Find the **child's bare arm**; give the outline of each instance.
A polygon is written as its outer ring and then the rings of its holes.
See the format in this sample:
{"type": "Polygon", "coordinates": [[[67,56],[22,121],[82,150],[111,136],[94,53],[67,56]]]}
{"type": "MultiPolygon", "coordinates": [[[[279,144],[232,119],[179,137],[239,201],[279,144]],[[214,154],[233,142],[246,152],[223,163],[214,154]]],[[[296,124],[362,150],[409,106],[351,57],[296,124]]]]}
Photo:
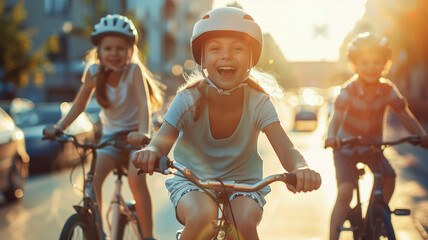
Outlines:
{"type": "Polygon", "coordinates": [[[305,192],[314,190],[319,188],[321,184],[321,179],[320,174],[308,168],[308,166],[303,156],[300,152],[294,145],[289,138],[283,129],[279,122],[274,122],[265,127],[264,131],[277,155],[281,163],[285,170],[289,172],[295,172],[297,179],[297,185],[295,188],[289,185],[287,185],[290,191],[295,192],[305,192]]]}
{"type": "Polygon", "coordinates": [[[141,145],[146,138],[150,138],[151,120],[152,111],[151,113],[150,103],[147,82],[143,79],[141,69],[137,66],[133,74],[132,79],[133,83],[132,86],[134,89],[137,100],[138,114],[138,131],[135,131],[128,134],[127,138],[128,142],[134,145],[141,145]]]}
{"type": "Polygon", "coordinates": [[[173,126],[167,122],[164,122],[159,130],[153,138],[148,146],[139,151],[135,152],[132,158],[132,162],[135,167],[144,170],[142,171],[151,174],[149,175],[153,174],[155,162],[159,157],[168,155],[179,134],[178,130],[173,126]]]}
{"type": "Polygon", "coordinates": [[[416,134],[420,136],[422,141],[421,146],[425,148],[428,148],[428,136],[426,132],[415,116],[413,114],[408,107],[405,107],[405,109],[401,111],[396,113],[400,120],[400,121],[404,127],[408,130],[410,134],[416,134]]]}
{"type": "Polygon", "coordinates": [[[343,121],[343,113],[338,111],[334,111],[329,120],[329,124],[328,128],[327,137],[325,141],[325,147],[338,147],[340,146],[340,142],[338,138],[337,137],[337,133],[340,126],[343,121]]]}
{"type": "Polygon", "coordinates": [[[73,102],[72,106],[70,110],[64,117],[59,120],[57,124],[60,129],[64,130],[84,111],[85,111],[87,105],[89,101],[92,96],[95,89],[95,83],[94,83],[92,75],[87,72],[86,71],[83,75],[84,80],[78,92],[73,101],[73,102]]]}
{"type": "Polygon", "coordinates": [[[405,107],[405,109],[397,113],[396,113],[400,120],[400,121],[405,128],[412,134],[417,134],[422,136],[426,135],[426,132],[421,125],[417,119],[413,114],[408,107],[405,107]]]}

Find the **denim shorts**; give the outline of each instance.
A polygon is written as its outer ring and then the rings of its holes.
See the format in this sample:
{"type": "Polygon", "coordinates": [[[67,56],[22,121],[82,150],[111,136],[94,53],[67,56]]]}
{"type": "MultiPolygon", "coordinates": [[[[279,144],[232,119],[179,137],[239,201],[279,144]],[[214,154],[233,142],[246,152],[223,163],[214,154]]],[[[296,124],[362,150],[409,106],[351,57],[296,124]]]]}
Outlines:
{"type": "MultiPolygon", "coordinates": [[[[102,154],[107,155],[120,162],[120,164],[126,168],[128,167],[129,161],[131,156],[132,150],[121,149],[110,145],[109,145],[105,147],[97,150],[98,155],[102,154]]],[[[108,135],[103,135],[100,141],[100,143],[111,140],[119,141],[123,141],[126,142],[127,138],[127,136],[130,131],[125,131],[127,132],[119,132],[114,134],[108,135]]]]}
{"type": "MultiPolygon", "coordinates": [[[[192,191],[196,191],[205,192],[204,190],[200,188],[190,181],[181,177],[175,176],[165,181],[165,185],[169,193],[171,202],[173,203],[175,210],[178,203],[181,198],[186,194],[192,191]]],[[[235,192],[229,197],[229,201],[230,201],[239,196],[246,196],[250,197],[256,201],[263,211],[264,206],[266,203],[265,197],[270,191],[270,186],[264,188],[257,192],[235,192]]],[[[176,215],[177,220],[184,225],[178,217],[176,215]]],[[[213,194],[215,193],[211,190],[207,190],[213,194]]]]}
{"type": "Polygon", "coordinates": [[[336,172],[336,177],[338,185],[345,182],[351,182],[353,183],[358,180],[358,174],[357,163],[360,162],[367,165],[373,173],[379,173],[384,176],[396,178],[395,172],[382,152],[375,153],[367,152],[359,154],[355,152],[354,154],[344,153],[339,150],[334,150],[334,161],[336,172]]]}

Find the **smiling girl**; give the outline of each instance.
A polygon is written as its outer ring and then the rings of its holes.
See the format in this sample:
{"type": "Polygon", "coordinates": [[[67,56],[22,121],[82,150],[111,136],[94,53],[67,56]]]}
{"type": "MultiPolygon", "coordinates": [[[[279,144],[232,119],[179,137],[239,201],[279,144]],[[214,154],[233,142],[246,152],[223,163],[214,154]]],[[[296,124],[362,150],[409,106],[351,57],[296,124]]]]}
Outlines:
{"type": "MultiPolygon", "coordinates": [[[[137,46],[138,34],[132,22],[126,17],[116,14],[104,16],[95,26],[90,41],[96,46],[88,55],[86,68],[82,78],[82,84],[73,102],[73,106],[66,116],[59,120],[56,125],[46,127],[43,133],[47,136],[54,136],[60,131],[64,131],[85,109],[94,92],[101,109],[100,115],[103,135],[101,141],[112,140],[123,140],[135,145],[142,145],[145,140],[151,137],[151,112],[162,105],[162,94],[152,78],[150,73],[143,65],[138,57],[139,53],[137,46]]],[[[138,175],[136,169],[129,160],[131,152],[110,146],[99,150],[94,181],[96,195],[101,213],[102,196],[101,192],[103,183],[106,177],[115,167],[118,160],[128,169],[128,181],[136,202],[136,209],[144,239],[153,239],[153,227],[151,197],[147,185],[145,175],[138,175]]]]}
{"type": "MultiPolygon", "coordinates": [[[[301,154],[292,143],[281,126],[270,97],[282,92],[273,79],[264,74],[256,74],[251,70],[259,60],[262,46],[262,33],[260,28],[250,15],[238,8],[225,7],[210,11],[200,20],[194,26],[191,44],[194,59],[202,68],[201,76],[195,75],[179,91],[164,118],[165,122],[147,147],[135,153],[132,159],[135,166],[150,174],[153,173],[155,159],[168,155],[175,141],[174,157],[176,161],[184,165],[202,179],[218,179],[224,181],[233,181],[245,183],[253,183],[263,178],[262,174],[263,162],[258,152],[257,144],[259,133],[264,132],[268,138],[285,170],[297,174],[297,187],[287,186],[292,192],[306,192],[320,188],[321,179],[319,174],[309,169],[301,154]],[[274,90],[268,94],[267,88],[274,90]]],[[[185,226],[180,239],[211,239],[214,233],[211,223],[217,216],[216,203],[202,190],[187,180],[178,176],[174,176],[165,182],[176,211],[177,219],[185,226]]],[[[243,239],[258,239],[257,226],[261,220],[266,195],[270,192],[270,188],[266,187],[260,191],[249,193],[235,192],[230,199],[237,228],[231,237],[237,237],[236,231],[243,239]]],[[[230,217],[230,210],[226,215],[230,217]]]]}

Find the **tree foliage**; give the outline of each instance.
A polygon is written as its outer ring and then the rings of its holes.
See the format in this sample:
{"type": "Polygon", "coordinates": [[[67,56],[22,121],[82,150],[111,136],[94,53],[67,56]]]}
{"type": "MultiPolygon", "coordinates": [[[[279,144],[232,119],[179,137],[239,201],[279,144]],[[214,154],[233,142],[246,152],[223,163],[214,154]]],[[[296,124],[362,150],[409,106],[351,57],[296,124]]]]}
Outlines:
{"type": "Polygon", "coordinates": [[[2,83],[10,82],[19,87],[27,85],[31,79],[38,85],[42,85],[45,72],[51,72],[53,68],[46,55],[47,51],[54,51],[59,43],[53,38],[48,38],[48,41],[34,50],[32,38],[36,33],[36,29],[30,29],[25,27],[25,21],[27,17],[27,11],[25,10],[24,1],[20,0],[11,9],[7,9],[4,0],[0,0],[0,31],[2,35],[0,39],[0,68],[3,72],[2,83]]]}

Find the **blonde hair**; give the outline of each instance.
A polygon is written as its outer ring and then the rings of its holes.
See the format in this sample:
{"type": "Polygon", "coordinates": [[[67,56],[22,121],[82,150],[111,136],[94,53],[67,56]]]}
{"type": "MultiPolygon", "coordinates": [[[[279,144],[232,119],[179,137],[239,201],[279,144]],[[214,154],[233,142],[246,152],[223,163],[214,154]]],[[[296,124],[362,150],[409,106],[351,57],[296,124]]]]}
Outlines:
{"type": "MultiPolygon", "coordinates": [[[[149,92],[150,103],[153,111],[159,110],[163,104],[163,97],[165,86],[154,78],[153,74],[145,67],[141,60],[141,54],[136,44],[132,45],[133,49],[131,58],[129,63],[133,63],[138,65],[142,71],[142,75],[143,81],[146,80],[149,92]]],[[[108,108],[110,104],[106,94],[106,82],[108,73],[105,68],[101,66],[98,54],[98,48],[96,47],[90,50],[89,50],[85,58],[85,73],[91,65],[96,64],[100,65],[99,71],[96,76],[97,77],[96,86],[96,98],[99,104],[104,108],[108,108]]]]}
{"type": "MultiPolygon", "coordinates": [[[[273,101],[273,102],[278,103],[283,96],[284,92],[281,86],[279,85],[274,76],[268,73],[259,71],[253,67],[248,79],[244,81],[250,87],[269,96],[273,101]]],[[[206,93],[206,89],[208,85],[204,78],[202,74],[199,70],[195,69],[192,73],[184,75],[186,83],[179,87],[177,92],[196,87],[198,89],[200,96],[195,103],[191,108],[195,108],[194,121],[197,121],[202,111],[207,103],[206,93]]]]}

